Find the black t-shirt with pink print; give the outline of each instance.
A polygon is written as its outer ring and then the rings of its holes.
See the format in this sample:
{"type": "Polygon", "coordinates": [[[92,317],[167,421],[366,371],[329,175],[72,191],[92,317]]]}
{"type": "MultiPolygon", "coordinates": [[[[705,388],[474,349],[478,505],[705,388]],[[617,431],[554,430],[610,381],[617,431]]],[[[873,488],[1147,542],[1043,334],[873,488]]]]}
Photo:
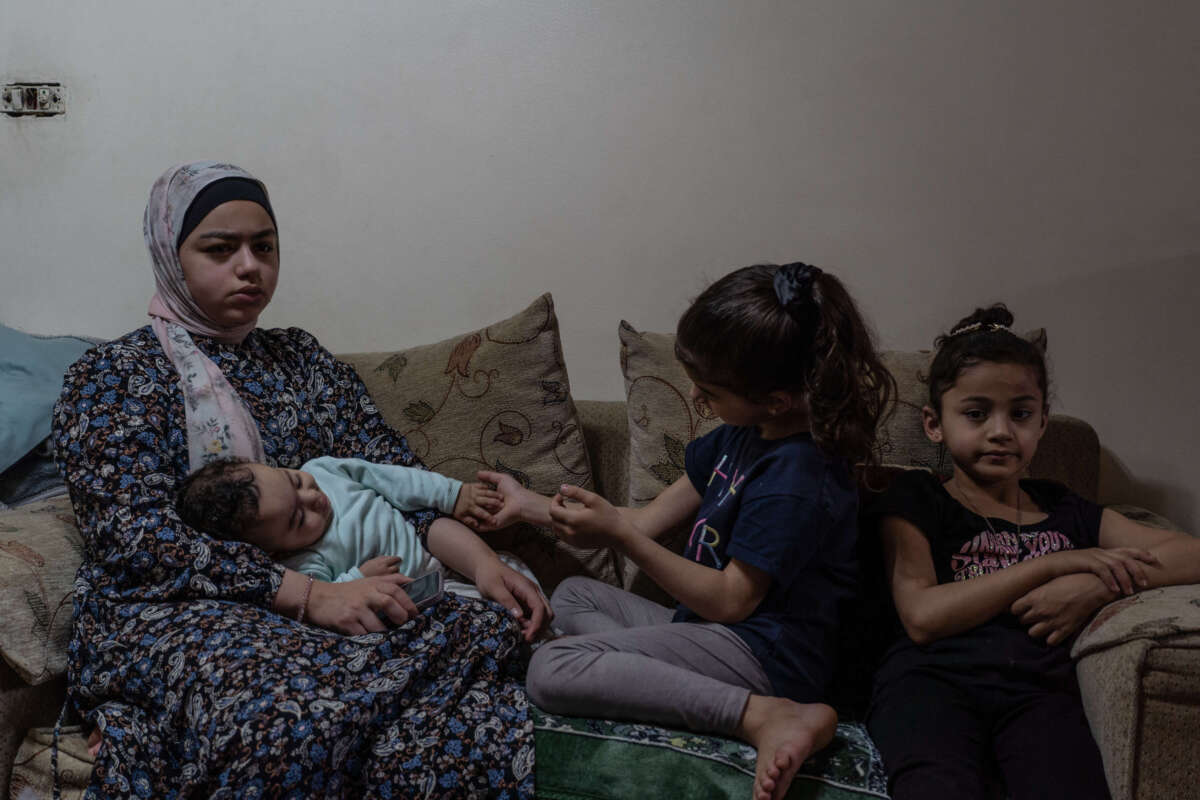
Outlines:
{"type": "MultiPolygon", "coordinates": [[[[866,513],[876,520],[888,515],[907,519],[927,537],[939,583],[966,580],[1000,570],[1015,563],[1062,550],[1097,547],[1102,509],[1058,483],[1041,480],[1021,480],[1021,487],[1047,518],[1020,528],[1006,519],[981,517],[949,494],[939,478],[923,470],[914,470],[898,476],[887,490],[872,500],[866,513]]],[[[1074,674],[1069,652],[1071,640],[1053,646],[1031,636],[1016,617],[1006,611],[981,626],[920,647],[901,630],[876,677],[883,682],[911,669],[925,667],[968,673],[977,680],[1002,682],[1021,681],[1043,686],[1070,685],[1074,674]]]]}

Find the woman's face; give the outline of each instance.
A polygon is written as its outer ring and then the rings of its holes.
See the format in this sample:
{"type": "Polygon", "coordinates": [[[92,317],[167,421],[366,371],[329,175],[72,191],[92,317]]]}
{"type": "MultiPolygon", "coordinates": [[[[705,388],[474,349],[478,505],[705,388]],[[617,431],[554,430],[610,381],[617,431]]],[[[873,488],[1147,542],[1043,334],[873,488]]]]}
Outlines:
{"type": "Polygon", "coordinates": [[[187,287],[196,303],[219,327],[235,327],[255,322],[272,297],[277,283],[279,264],[277,233],[270,216],[260,204],[246,200],[234,200],[218,206],[210,212],[180,245],[179,256],[187,287]]]}

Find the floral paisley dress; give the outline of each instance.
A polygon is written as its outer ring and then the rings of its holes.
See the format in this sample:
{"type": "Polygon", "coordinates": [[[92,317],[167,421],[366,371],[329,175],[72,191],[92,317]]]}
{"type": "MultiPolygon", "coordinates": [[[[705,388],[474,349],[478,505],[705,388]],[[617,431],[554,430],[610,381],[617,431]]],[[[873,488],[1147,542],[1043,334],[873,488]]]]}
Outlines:
{"type": "MultiPolygon", "coordinates": [[[[270,610],[284,569],[251,544],[213,539],[183,526],[173,509],[174,486],[189,470],[183,399],[174,367],[148,326],[91,350],[70,368],[55,414],[53,439],[85,542],[86,558],[77,575],[74,630],[69,653],[70,703],[104,732],[87,797],[533,797],[533,728],[524,691],[519,628],[498,604],[447,596],[414,620],[384,633],[345,636],[283,617],[270,610]]],[[[419,464],[404,440],[383,421],[358,377],[301,329],[256,330],[235,346],[196,336],[196,344],[218,365],[258,423],[268,463],[292,469],[321,454],[390,463],[419,464]]],[[[422,535],[437,514],[426,510],[410,516],[422,535]]]]}

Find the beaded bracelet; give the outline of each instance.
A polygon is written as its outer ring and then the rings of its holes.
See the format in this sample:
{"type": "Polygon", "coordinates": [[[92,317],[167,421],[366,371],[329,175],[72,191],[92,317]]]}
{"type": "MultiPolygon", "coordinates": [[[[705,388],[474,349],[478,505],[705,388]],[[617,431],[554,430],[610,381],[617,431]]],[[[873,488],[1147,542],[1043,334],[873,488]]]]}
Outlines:
{"type": "Polygon", "coordinates": [[[313,587],[314,577],[310,575],[308,579],[299,610],[295,620],[298,622],[303,622],[306,609],[312,588],[313,587]]]}

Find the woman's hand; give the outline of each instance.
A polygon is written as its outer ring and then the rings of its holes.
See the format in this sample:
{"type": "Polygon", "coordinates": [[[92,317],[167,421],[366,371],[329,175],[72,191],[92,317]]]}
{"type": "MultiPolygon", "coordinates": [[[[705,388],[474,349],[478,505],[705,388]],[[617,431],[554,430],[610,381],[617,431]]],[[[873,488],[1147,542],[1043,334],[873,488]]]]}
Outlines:
{"type": "Polygon", "coordinates": [[[1160,565],[1158,559],[1145,549],[1125,547],[1107,548],[1095,547],[1084,549],[1059,551],[1050,555],[1059,564],[1061,575],[1084,572],[1089,572],[1098,576],[1110,590],[1128,595],[1148,585],[1143,564],[1160,565]]]}
{"type": "Polygon", "coordinates": [[[333,583],[317,580],[313,582],[304,619],[313,624],[326,629],[349,635],[383,631],[387,629],[384,618],[399,626],[420,613],[402,587],[412,580],[395,572],[389,575],[367,577],[352,581],[333,583]]]}
{"type": "Polygon", "coordinates": [[[452,516],[456,519],[474,530],[493,530],[498,528],[492,515],[503,509],[504,497],[501,492],[483,483],[463,483],[453,509],[452,516]]]}
{"type": "Polygon", "coordinates": [[[388,575],[397,573],[400,564],[403,560],[401,556],[379,556],[369,559],[359,566],[359,572],[365,577],[388,575]]]}
{"type": "Polygon", "coordinates": [[[549,502],[547,498],[522,486],[514,477],[506,473],[481,470],[476,473],[479,481],[494,487],[494,491],[499,497],[499,506],[491,510],[491,518],[489,522],[481,524],[474,529],[483,532],[494,531],[522,521],[537,525],[550,525],[547,513],[549,502]]]}
{"type": "Polygon", "coordinates": [[[541,592],[534,583],[496,558],[482,565],[476,570],[475,583],[481,594],[485,597],[501,604],[518,620],[525,640],[531,643],[552,617],[553,613],[541,592]]]}
{"type": "Polygon", "coordinates": [[[576,547],[597,547],[616,544],[623,535],[630,533],[629,526],[616,507],[599,495],[579,487],[564,484],[551,500],[549,514],[555,535],[576,547]]]}
{"type": "Polygon", "coordinates": [[[1121,595],[1106,585],[1103,579],[1090,572],[1080,572],[1056,578],[1032,590],[1014,602],[1010,610],[1028,630],[1029,635],[1035,638],[1044,638],[1048,644],[1055,645],[1067,639],[1083,626],[1096,610],[1121,595]]]}

